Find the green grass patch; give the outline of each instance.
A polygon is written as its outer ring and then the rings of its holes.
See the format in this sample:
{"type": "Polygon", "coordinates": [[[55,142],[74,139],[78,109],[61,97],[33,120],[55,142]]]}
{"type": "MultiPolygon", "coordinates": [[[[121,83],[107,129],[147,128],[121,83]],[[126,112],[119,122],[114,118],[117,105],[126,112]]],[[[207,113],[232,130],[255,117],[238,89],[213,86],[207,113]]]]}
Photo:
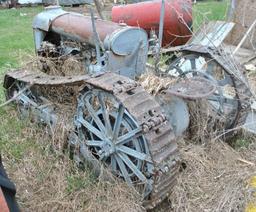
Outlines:
{"type": "Polygon", "coordinates": [[[249,147],[252,143],[253,142],[251,138],[245,138],[247,137],[243,138],[245,137],[241,137],[234,139],[231,143],[231,145],[233,148],[238,150],[242,148],[247,148],[245,149],[249,148],[249,147]]]}
{"type": "Polygon", "coordinates": [[[195,4],[193,6],[193,26],[194,30],[198,29],[201,25],[202,23],[207,22],[211,20],[224,20],[226,19],[226,15],[228,11],[230,0],[216,1],[210,0],[207,0],[203,1],[199,1],[195,4]]]}
{"type": "Polygon", "coordinates": [[[0,10],[0,74],[3,75],[6,71],[7,68],[11,68],[18,67],[18,62],[21,56],[26,53],[33,53],[34,46],[33,41],[32,21],[34,16],[42,10],[42,7],[35,7],[37,8],[32,8],[10,9],[0,10]]]}
{"type": "Polygon", "coordinates": [[[90,185],[91,181],[90,182],[90,178],[85,179],[83,176],[75,175],[71,175],[66,177],[68,187],[67,185],[67,193],[69,193],[69,194],[74,192],[80,189],[86,188],[86,187],[90,185]]]}
{"type": "MultiPolygon", "coordinates": [[[[0,10],[0,77],[2,83],[4,74],[11,68],[19,67],[21,59],[25,54],[32,54],[34,47],[33,40],[32,21],[35,15],[41,11],[43,7],[37,7],[35,8],[7,9],[0,10]]],[[[34,142],[32,138],[23,135],[23,131],[24,131],[26,127],[26,122],[18,120],[15,112],[14,112],[12,107],[9,106],[4,108],[0,108],[0,151],[4,153],[8,157],[14,160],[21,160],[25,154],[34,149],[34,142]]],[[[1,82],[0,94],[0,103],[4,102],[5,100],[4,90],[1,82]]]]}

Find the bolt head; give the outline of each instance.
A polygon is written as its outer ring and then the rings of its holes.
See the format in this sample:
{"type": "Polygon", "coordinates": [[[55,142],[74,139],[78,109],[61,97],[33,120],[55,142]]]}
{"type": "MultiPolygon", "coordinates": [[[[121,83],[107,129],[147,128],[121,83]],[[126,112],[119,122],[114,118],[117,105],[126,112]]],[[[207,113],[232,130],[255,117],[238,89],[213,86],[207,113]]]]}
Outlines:
{"type": "Polygon", "coordinates": [[[165,172],[169,172],[169,167],[167,166],[165,166],[164,169],[165,172]]]}

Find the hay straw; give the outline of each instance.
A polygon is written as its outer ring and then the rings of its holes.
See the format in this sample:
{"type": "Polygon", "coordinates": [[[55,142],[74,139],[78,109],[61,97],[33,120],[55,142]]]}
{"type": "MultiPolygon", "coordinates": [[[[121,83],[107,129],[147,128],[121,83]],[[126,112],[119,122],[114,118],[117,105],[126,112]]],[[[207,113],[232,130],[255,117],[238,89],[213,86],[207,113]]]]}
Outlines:
{"type": "Polygon", "coordinates": [[[48,131],[41,129],[36,129],[35,125],[31,124],[22,130],[22,134],[17,139],[25,145],[29,145],[26,149],[26,154],[22,155],[22,160],[17,160],[4,149],[4,159],[6,168],[10,176],[14,181],[17,187],[18,202],[22,211],[97,211],[101,212],[106,211],[143,211],[141,204],[141,199],[134,189],[129,187],[122,181],[115,179],[114,182],[102,181],[101,178],[96,179],[87,166],[82,170],[78,168],[74,162],[70,160],[68,154],[63,153],[63,143],[64,141],[62,136],[55,136],[50,139],[48,131]],[[31,144],[30,139],[33,139],[33,144],[31,144]]]}
{"type": "Polygon", "coordinates": [[[87,72],[83,61],[79,56],[73,56],[47,57],[27,55],[26,54],[26,58],[29,58],[29,60],[26,60],[26,62],[22,64],[22,68],[37,72],[43,72],[49,75],[70,76],[77,74],[79,75],[88,73],[87,72]]]}
{"type": "Polygon", "coordinates": [[[166,78],[156,76],[153,72],[148,71],[148,72],[142,75],[139,79],[139,81],[144,88],[147,92],[153,95],[155,95],[162,91],[162,90],[166,89],[175,82],[178,80],[170,77],[166,78]]]}
{"type": "Polygon", "coordinates": [[[178,184],[175,188],[173,193],[170,198],[173,207],[173,211],[217,211],[244,211],[248,203],[256,200],[252,197],[254,192],[248,188],[248,183],[251,177],[256,175],[256,169],[255,165],[247,164],[241,162],[241,157],[256,162],[256,158],[250,158],[251,154],[245,153],[245,155],[234,150],[227,144],[220,142],[210,142],[205,145],[199,145],[187,142],[188,143],[180,143],[181,158],[186,167],[181,174],[178,180],[178,184]]]}

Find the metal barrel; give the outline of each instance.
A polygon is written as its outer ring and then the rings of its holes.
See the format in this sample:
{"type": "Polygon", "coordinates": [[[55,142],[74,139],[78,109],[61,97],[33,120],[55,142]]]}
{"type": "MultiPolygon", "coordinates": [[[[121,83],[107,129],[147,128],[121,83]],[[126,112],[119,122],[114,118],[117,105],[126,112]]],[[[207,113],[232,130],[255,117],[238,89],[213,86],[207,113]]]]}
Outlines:
{"type": "MultiPolygon", "coordinates": [[[[162,46],[175,46],[184,44],[188,41],[191,36],[192,22],[192,4],[191,0],[166,0],[165,5],[164,28],[162,46]]],[[[161,12],[161,0],[157,0],[155,1],[151,1],[125,5],[117,6],[112,7],[112,21],[119,23],[119,22],[123,22],[131,26],[138,26],[144,29],[149,33],[151,29],[155,30],[158,35],[159,24],[161,12]]]]}
{"type": "MultiPolygon", "coordinates": [[[[59,34],[64,35],[73,40],[76,40],[82,42],[87,42],[93,45],[95,40],[94,35],[91,18],[86,16],[84,16],[77,14],[71,13],[67,13],[65,14],[60,16],[54,19],[51,24],[51,31],[55,32],[59,34]]],[[[97,32],[101,41],[104,41],[107,35],[110,35],[117,30],[123,28],[121,25],[108,21],[101,20],[99,19],[95,20],[95,24],[97,32]]]]}

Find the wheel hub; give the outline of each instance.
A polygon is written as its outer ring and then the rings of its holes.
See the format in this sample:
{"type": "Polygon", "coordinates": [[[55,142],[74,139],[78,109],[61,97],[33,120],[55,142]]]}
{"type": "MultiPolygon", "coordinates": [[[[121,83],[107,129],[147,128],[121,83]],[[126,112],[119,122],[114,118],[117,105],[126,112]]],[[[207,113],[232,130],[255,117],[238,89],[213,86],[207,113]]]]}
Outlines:
{"type": "Polygon", "coordinates": [[[103,157],[108,157],[115,153],[116,151],[115,145],[109,140],[106,140],[106,141],[103,145],[101,149],[98,153],[101,159],[105,158],[103,157]]]}

